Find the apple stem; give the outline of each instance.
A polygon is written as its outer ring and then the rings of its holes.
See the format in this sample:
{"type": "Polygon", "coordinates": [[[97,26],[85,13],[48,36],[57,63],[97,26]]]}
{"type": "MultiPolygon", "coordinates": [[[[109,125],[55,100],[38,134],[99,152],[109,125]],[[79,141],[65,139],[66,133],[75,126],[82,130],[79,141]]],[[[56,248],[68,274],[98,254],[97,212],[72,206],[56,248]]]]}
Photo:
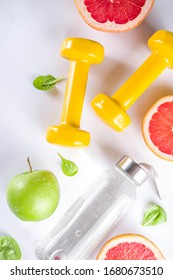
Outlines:
{"type": "Polygon", "coordinates": [[[32,168],[29,157],[27,157],[27,160],[29,167],[31,174],[33,170],[32,169],[32,168]]]}

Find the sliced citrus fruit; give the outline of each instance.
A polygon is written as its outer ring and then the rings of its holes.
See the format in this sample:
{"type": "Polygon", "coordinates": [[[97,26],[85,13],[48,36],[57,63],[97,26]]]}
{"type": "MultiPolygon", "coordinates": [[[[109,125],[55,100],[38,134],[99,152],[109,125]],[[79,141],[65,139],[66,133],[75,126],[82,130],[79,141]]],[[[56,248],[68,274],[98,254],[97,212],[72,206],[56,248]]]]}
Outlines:
{"type": "Polygon", "coordinates": [[[152,151],[155,154],[159,157],[164,159],[167,160],[173,161],[173,96],[167,96],[158,100],[149,110],[146,114],[143,121],[142,127],[142,131],[144,139],[147,145],[152,151]]]}
{"type": "Polygon", "coordinates": [[[98,30],[112,32],[119,32],[126,31],[132,29],[141,23],[147,15],[154,4],[154,0],[75,0],[76,5],[81,15],[88,25],[98,30]]]}
{"type": "Polygon", "coordinates": [[[125,234],[115,237],[107,242],[106,243],[102,248],[97,256],[97,260],[156,260],[165,259],[161,252],[154,243],[145,237],[141,235],[137,234],[125,234]]]}

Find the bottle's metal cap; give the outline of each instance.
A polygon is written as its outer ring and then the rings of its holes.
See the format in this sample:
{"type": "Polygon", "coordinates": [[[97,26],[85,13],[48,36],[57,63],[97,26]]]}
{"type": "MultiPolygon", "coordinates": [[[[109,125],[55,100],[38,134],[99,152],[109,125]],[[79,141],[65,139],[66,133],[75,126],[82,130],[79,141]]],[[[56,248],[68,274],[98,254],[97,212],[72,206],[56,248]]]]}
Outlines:
{"type": "Polygon", "coordinates": [[[117,166],[128,174],[136,183],[140,185],[149,177],[148,175],[143,168],[130,158],[129,156],[125,155],[118,161],[117,166]]]}

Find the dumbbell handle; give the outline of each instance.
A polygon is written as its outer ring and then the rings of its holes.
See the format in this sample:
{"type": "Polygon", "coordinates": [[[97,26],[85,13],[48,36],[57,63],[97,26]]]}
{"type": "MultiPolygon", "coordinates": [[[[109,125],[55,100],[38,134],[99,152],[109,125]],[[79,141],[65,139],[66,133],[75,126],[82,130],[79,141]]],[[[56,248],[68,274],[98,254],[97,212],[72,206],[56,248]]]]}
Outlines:
{"type": "Polygon", "coordinates": [[[69,126],[80,127],[80,122],[85,93],[90,64],[86,62],[82,61],[70,61],[70,65],[69,70],[67,83],[65,95],[64,102],[61,119],[61,123],[69,125],[69,126]]]}
{"type": "Polygon", "coordinates": [[[130,77],[116,92],[112,97],[112,99],[118,102],[122,106],[124,110],[127,110],[140,96],[149,86],[161,73],[167,66],[168,68],[168,62],[162,56],[162,55],[156,52],[153,52],[137,70],[137,71],[133,73],[130,77]]]}

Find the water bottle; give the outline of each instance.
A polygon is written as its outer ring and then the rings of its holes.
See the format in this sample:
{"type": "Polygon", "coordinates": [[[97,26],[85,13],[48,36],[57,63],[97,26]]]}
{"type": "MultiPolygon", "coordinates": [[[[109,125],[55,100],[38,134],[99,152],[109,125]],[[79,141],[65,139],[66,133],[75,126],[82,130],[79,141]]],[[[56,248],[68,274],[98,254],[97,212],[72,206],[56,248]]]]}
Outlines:
{"type": "Polygon", "coordinates": [[[147,179],[149,175],[146,169],[148,169],[146,163],[143,167],[127,156],[123,156],[113,169],[108,170],[102,173],[101,175],[89,188],[86,193],[79,197],[63,216],[55,227],[45,239],[37,244],[35,252],[37,259],[44,260],[79,260],[86,259],[105,237],[113,228],[135,200],[136,192],[136,188],[142,184],[147,179]]]}

